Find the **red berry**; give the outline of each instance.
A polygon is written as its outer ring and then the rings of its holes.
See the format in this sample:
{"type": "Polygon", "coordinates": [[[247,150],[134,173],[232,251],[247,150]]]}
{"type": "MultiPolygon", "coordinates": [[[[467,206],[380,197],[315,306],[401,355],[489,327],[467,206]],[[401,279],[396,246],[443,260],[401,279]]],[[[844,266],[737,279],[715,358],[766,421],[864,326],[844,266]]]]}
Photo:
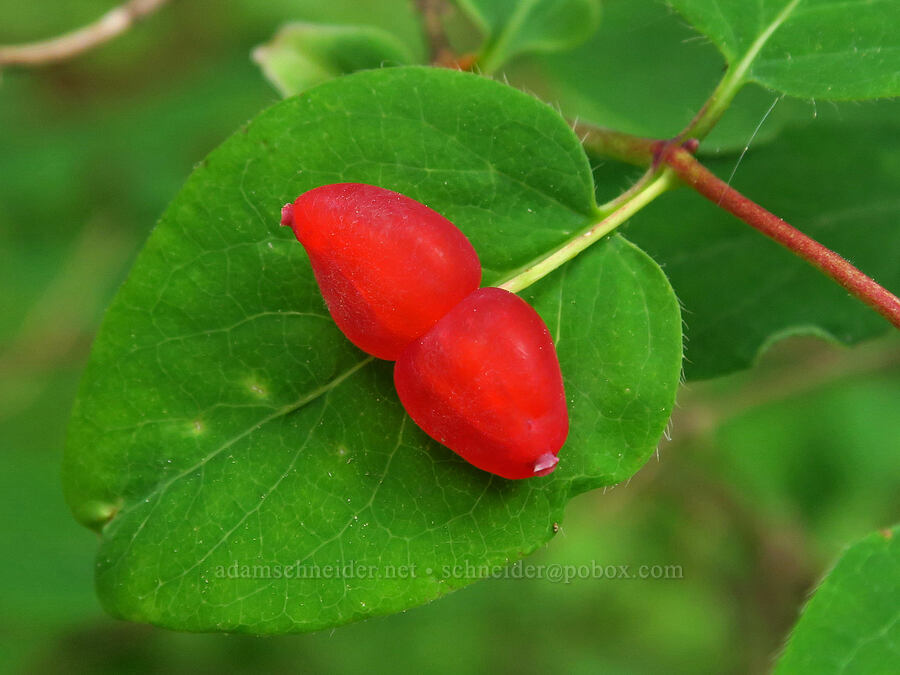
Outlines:
{"type": "Polygon", "coordinates": [[[394,382],[401,401],[412,418],[429,436],[447,446],[475,466],[506,478],[518,479],[551,473],[558,461],[556,455],[566,439],[569,424],[562,378],[556,353],[549,331],[535,310],[518,296],[498,288],[482,288],[472,293],[453,308],[429,331],[406,348],[395,364],[394,382]]]}
{"type": "Polygon", "coordinates": [[[466,237],[449,220],[422,204],[401,194],[372,185],[345,183],[323,186],[304,193],[282,210],[282,224],[290,226],[308,253],[314,273],[332,317],[347,337],[362,350],[382,359],[395,360],[410,342],[423,335],[441,318],[481,284],[481,267],[476,252],[466,237]]]}

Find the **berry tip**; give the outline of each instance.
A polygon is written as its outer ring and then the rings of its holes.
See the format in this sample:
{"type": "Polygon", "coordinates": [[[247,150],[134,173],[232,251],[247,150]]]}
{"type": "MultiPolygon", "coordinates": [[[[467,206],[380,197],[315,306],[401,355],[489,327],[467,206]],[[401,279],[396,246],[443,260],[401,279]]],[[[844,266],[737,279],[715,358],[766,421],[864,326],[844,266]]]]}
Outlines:
{"type": "Polygon", "coordinates": [[[291,226],[292,222],[293,208],[293,203],[287,203],[282,207],[281,212],[281,222],[280,220],[282,226],[291,226]]]}
{"type": "Polygon", "coordinates": [[[539,456],[534,465],[534,474],[537,476],[543,476],[552,472],[555,468],[559,461],[559,458],[555,455],[549,452],[539,456]]]}

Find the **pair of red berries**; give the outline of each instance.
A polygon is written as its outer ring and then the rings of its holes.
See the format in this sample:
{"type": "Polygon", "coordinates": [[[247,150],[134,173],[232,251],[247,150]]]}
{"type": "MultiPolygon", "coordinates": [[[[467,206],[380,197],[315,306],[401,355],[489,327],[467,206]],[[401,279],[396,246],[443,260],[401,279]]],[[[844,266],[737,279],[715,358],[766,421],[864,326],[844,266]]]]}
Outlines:
{"type": "Polygon", "coordinates": [[[535,310],[518,296],[499,288],[480,288],[481,264],[471,243],[449,220],[422,204],[399,193],[371,185],[347,183],[322,186],[305,193],[282,209],[282,225],[289,225],[308,253],[316,279],[337,327],[358,347],[377,358],[395,361],[394,379],[399,398],[412,419],[429,435],[477,467],[506,478],[518,479],[551,473],[558,461],[557,455],[568,433],[568,415],[559,363],[549,331],[535,310]]]}

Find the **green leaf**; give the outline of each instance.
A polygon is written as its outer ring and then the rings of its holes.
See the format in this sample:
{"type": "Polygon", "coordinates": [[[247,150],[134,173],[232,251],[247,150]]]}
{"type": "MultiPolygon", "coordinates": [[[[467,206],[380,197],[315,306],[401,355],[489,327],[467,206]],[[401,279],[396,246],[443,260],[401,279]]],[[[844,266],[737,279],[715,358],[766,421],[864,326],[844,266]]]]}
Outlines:
{"type": "Polygon", "coordinates": [[[527,52],[549,52],[569,49],[586,40],[597,27],[600,17],[600,7],[597,0],[454,0],[460,8],[478,26],[486,37],[485,47],[478,63],[482,70],[489,73],[495,71],[515,56],[527,52]]]}
{"type": "Polygon", "coordinates": [[[283,96],[293,95],[310,87],[341,75],[363,70],[388,66],[407,65],[413,62],[413,58],[402,42],[387,31],[371,26],[351,26],[325,25],[299,22],[284,25],[271,41],[253,50],[253,58],[260,66],[267,78],[283,96]]]}
{"type": "Polygon", "coordinates": [[[890,529],[874,533],[847,549],[807,605],[775,669],[775,674],[816,673],[823,675],[843,673],[887,673],[895,671],[900,647],[900,614],[897,607],[900,594],[900,525],[890,529]]]}
{"type": "Polygon", "coordinates": [[[900,3],[890,0],[764,0],[752,3],[741,0],[667,0],[702,33],[708,36],[722,52],[729,64],[740,72],[743,79],[754,81],[794,96],[825,99],[861,99],[900,96],[900,35],[896,28],[900,23],[900,3]]]}
{"type": "Polygon", "coordinates": [[[263,633],[311,630],[418,605],[488,574],[481,565],[503,564],[524,555],[549,539],[568,499],[580,491],[625,480],[649,458],[669,416],[680,372],[681,330],[678,302],[654,261],[620,237],[609,238],[528,290],[529,297],[557,337],[573,427],[556,472],[545,478],[509,482],[480,472],[428,438],[408,420],[393,391],[390,364],[366,358],[339,333],[326,311],[302,248],[279,223],[280,205],[313,186],[340,181],[369,182],[404,192],[445,214],[468,234],[484,263],[487,284],[561,244],[596,216],[591,173],[576,136],[551,108],[512,88],[468,73],[416,67],[362,72],[326,83],[271,108],[208,157],[166,211],[105,318],[73,414],[65,463],[66,498],[79,520],[102,531],[96,578],[102,603],[115,615],[187,630],[236,630],[263,633]],[[370,571],[365,577],[308,579],[226,578],[235,563],[270,571],[357,564],[370,571]]]}
{"type": "MultiPolygon", "coordinates": [[[[816,335],[849,344],[884,333],[891,328],[883,318],[804,261],[687,189],[669,194],[636,216],[628,226],[628,235],[663,265],[685,309],[686,353],[685,371],[689,379],[711,377],[749,366],[760,351],[780,337],[799,333],[816,335]]],[[[784,133],[777,142],[752,150],[739,162],[736,156],[707,161],[708,167],[725,180],[733,173],[732,184],[743,193],[849,260],[895,294],[900,291],[900,269],[897,265],[900,231],[896,226],[900,210],[897,194],[900,171],[896,144],[888,140],[898,138],[897,102],[880,102],[857,110],[841,109],[839,116],[784,133]]]]}

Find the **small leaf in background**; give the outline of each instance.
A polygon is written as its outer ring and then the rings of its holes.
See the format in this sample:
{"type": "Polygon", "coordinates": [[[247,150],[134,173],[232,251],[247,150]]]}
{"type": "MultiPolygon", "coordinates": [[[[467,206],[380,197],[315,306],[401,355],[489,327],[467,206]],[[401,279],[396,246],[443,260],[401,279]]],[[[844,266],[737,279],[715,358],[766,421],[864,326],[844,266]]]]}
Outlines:
{"type": "Polygon", "coordinates": [[[897,615],[900,604],[900,525],[872,534],[846,550],[806,606],[774,671],[778,675],[814,673],[822,675],[845,673],[895,673],[900,651],[900,620],[897,615]]]}
{"type": "Polygon", "coordinates": [[[826,0],[768,0],[752,3],[741,0],[667,0],[699,30],[717,45],[731,66],[748,59],[745,78],[794,96],[824,99],[861,99],[900,96],[900,4],[894,0],[848,0],[841,2],[826,0]]]}
{"type": "Polygon", "coordinates": [[[485,567],[518,559],[549,539],[568,499],[583,490],[627,480],[651,455],[671,412],[681,367],[681,320],[675,296],[659,266],[621,237],[610,237],[526,291],[555,337],[569,398],[572,428],[557,471],[547,478],[508,482],[477,470],[429,439],[408,420],[395,396],[389,363],[372,361],[345,340],[329,317],[302,249],[279,223],[281,205],[314,186],[342,181],[367,182],[405,193],[447,216],[469,237],[481,257],[487,285],[550,251],[597,217],[590,168],[576,136],[553,109],[518,91],[474,74],[412,66],[363,72],[326,83],[270,108],[207,158],[168,208],[106,316],[76,404],[64,463],[68,503],[82,521],[103,531],[96,576],[101,601],[114,615],[186,630],[231,630],[266,633],[312,630],[418,605],[485,576],[485,567]],[[299,579],[282,576],[295,569],[343,569],[351,563],[373,573],[299,579]],[[235,566],[261,570],[255,578],[228,576],[235,566]],[[108,524],[100,516],[117,512],[108,524]]]}
{"type": "Polygon", "coordinates": [[[402,42],[390,33],[377,27],[327,25],[297,22],[283,26],[269,42],[253,50],[253,58],[260,66],[266,77],[283,96],[289,96],[338,76],[362,70],[412,64],[413,58],[402,42]]]}
{"type": "MultiPolygon", "coordinates": [[[[807,263],[687,189],[669,194],[636,216],[627,228],[628,235],[663,265],[685,309],[686,354],[685,371],[689,380],[712,377],[750,366],[761,349],[780,337],[792,334],[812,334],[851,344],[891,330],[885,320],[807,263]]],[[[848,259],[893,293],[900,291],[900,230],[896,226],[900,212],[897,189],[900,178],[900,165],[895,148],[884,140],[898,137],[897,102],[846,105],[813,124],[786,130],[777,142],[751,150],[738,165],[738,155],[708,160],[708,167],[725,179],[733,172],[732,184],[741,192],[848,259]]]]}
{"type": "Polygon", "coordinates": [[[527,52],[547,52],[569,49],[586,40],[597,27],[600,17],[600,6],[598,0],[454,0],[460,9],[480,28],[486,38],[485,47],[478,62],[481,69],[486,72],[494,72],[515,56],[527,52]]]}

